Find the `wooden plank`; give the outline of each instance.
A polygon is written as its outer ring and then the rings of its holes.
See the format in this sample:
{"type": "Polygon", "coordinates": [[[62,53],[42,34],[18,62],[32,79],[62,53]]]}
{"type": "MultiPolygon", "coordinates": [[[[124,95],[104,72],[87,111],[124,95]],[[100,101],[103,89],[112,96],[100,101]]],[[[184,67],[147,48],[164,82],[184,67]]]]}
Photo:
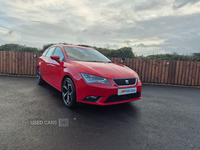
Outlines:
{"type": "Polygon", "coordinates": [[[15,74],[16,74],[16,54],[13,50],[12,54],[13,56],[13,63],[12,66],[13,64],[13,69],[12,73],[15,74]]]}
{"type": "Polygon", "coordinates": [[[112,57],[110,57],[108,58],[115,62],[115,59],[112,57]]]}
{"type": "Polygon", "coordinates": [[[142,59],[139,59],[139,70],[138,71],[140,79],[142,76],[142,66],[143,62],[142,64],[142,59]]]}
{"type": "Polygon", "coordinates": [[[174,84],[175,82],[175,77],[176,69],[176,65],[177,61],[173,60],[172,62],[172,66],[171,79],[171,84],[174,84]]]}
{"type": "Polygon", "coordinates": [[[170,61],[168,60],[166,60],[165,74],[165,78],[164,83],[167,84],[168,84],[168,79],[169,67],[168,63],[170,63],[170,61]]]}
{"type": "Polygon", "coordinates": [[[16,58],[16,74],[19,74],[19,52],[15,52],[16,58]]]}
{"type": "MultiPolygon", "coordinates": [[[[117,61],[120,65],[121,61],[121,58],[117,58],[117,61]]],[[[123,64],[123,63],[122,62],[122,64],[123,64]]]]}
{"type": "Polygon", "coordinates": [[[130,59],[129,58],[125,58],[127,59],[126,66],[129,67],[130,67],[130,59]]]}
{"type": "MultiPolygon", "coordinates": [[[[37,53],[37,63],[35,64],[38,64],[39,56],[40,58],[40,53],[37,53]]],[[[37,72],[37,67],[36,69],[36,74],[37,72]]]]}
{"type": "Polygon", "coordinates": [[[4,58],[4,73],[7,73],[6,63],[7,65],[6,56],[6,51],[4,51],[4,56],[3,54],[4,58]]]}
{"type": "Polygon", "coordinates": [[[28,52],[28,75],[31,75],[31,54],[32,53],[28,52]]]}
{"type": "Polygon", "coordinates": [[[121,64],[122,63],[118,60],[121,58],[115,58],[117,63],[121,64]]]}
{"type": "Polygon", "coordinates": [[[27,62],[28,56],[27,54],[29,53],[25,52],[24,55],[24,74],[26,74],[27,76],[28,72],[28,66],[27,62]]]}
{"type": "Polygon", "coordinates": [[[132,58],[129,58],[129,68],[131,68],[132,64],[132,58]]]}
{"type": "Polygon", "coordinates": [[[117,60],[117,58],[113,57],[111,58],[117,63],[118,63],[117,60]]]}
{"type": "Polygon", "coordinates": [[[19,52],[18,56],[19,60],[19,73],[17,74],[22,74],[22,52],[19,52]]]}
{"type": "Polygon", "coordinates": [[[35,68],[36,58],[34,57],[35,53],[31,53],[33,54],[32,59],[33,57],[33,72],[32,72],[34,76],[35,74],[35,68]]]}
{"type": "Polygon", "coordinates": [[[144,82],[145,82],[145,77],[146,73],[145,69],[146,71],[146,60],[145,59],[141,59],[142,61],[142,67],[141,71],[142,69],[142,74],[141,81],[144,82]]]}
{"type": "Polygon", "coordinates": [[[199,66],[199,70],[198,79],[198,86],[200,86],[200,62],[198,62],[199,66]]]}
{"type": "Polygon", "coordinates": [[[127,65],[127,59],[126,57],[123,63],[126,67],[127,65]]]}
{"type": "Polygon", "coordinates": [[[4,71],[5,66],[4,68],[4,51],[2,51],[2,73],[6,73],[4,71]]]}
{"type": "Polygon", "coordinates": [[[155,77],[156,64],[156,60],[154,58],[152,61],[152,70],[151,74],[152,72],[151,77],[151,83],[154,83],[155,77]]]}
{"type": "Polygon", "coordinates": [[[22,73],[24,76],[25,72],[25,52],[22,52],[22,56],[21,54],[22,58],[21,56],[22,62],[22,73]]]}
{"type": "Polygon", "coordinates": [[[33,75],[33,53],[30,53],[30,57],[31,65],[31,75],[33,75]]]}
{"type": "Polygon", "coordinates": [[[188,85],[191,85],[192,83],[192,74],[194,65],[193,67],[194,64],[192,60],[190,63],[189,73],[188,80],[188,85]]]}
{"type": "Polygon", "coordinates": [[[173,64],[171,60],[168,60],[169,64],[168,68],[169,66],[168,71],[168,78],[166,83],[169,84],[171,84],[171,80],[172,70],[172,66],[173,64]]]}
{"type": "Polygon", "coordinates": [[[130,68],[133,69],[133,58],[130,58],[130,68]]]}
{"type": "Polygon", "coordinates": [[[162,73],[162,66],[163,60],[159,60],[158,74],[158,83],[161,83],[162,73]]]}
{"type": "Polygon", "coordinates": [[[166,60],[162,60],[162,68],[161,81],[162,84],[165,83],[165,79],[166,69],[166,60]]]}
{"type": "Polygon", "coordinates": [[[6,72],[8,75],[9,71],[9,51],[6,51],[6,72]]]}
{"type": "Polygon", "coordinates": [[[148,78],[149,68],[149,59],[144,60],[146,61],[145,69],[145,73],[144,82],[148,82],[148,78]]]}
{"type": "Polygon", "coordinates": [[[14,52],[10,51],[9,52],[9,62],[10,60],[9,65],[10,63],[9,68],[9,73],[12,74],[13,62],[13,57],[12,53],[14,52]]]}
{"type": "Polygon", "coordinates": [[[151,83],[151,79],[152,65],[152,61],[154,60],[150,59],[149,61],[148,68],[149,72],[148,70],[148,83],[151,83]]]}
{"type": "Polygon", "coordinates": [[[113,58],[116,63],[118,63],[117,60],[116,56],[115,58],[114,56],[113,58]]]}
{"type": "Polygon", "coordinates": [[[157,83],[158,83],[158,74],[159,64],[160,60],[156,60],[155,65],[155,75],[154,82],[157,83]]]}
{"type": "Polygon", "coordinates": [[[197,62],[193,62],[194,67],[193,65],[192,78],[191,85],[194,86],[195,84],[195,79],[197,68],[197,62]]]}
{"type": "Polygon", "coordinates": [[[135,72],[136,70],[136,59],[134,57],[133,62],[133,66],[132,67],[135,72]]]}
{"type": "Polygon", "coordinates": [[[189,77],[189,73],[190,65],[190,61],[187,61],[186,70],[185,80],[185,84],[183,85],[188,85],[189,77]]]}
{"type": "Polygon", "coordinates": [[[136,59],[136,70],[135,70],[138,75],[139,73],[139,59],[136,59]]]}
{"type": "Polygon", "coordinates": [[[178,84],[178,79],[179,69],[180,61],[176,61],[176,65],[175,72],[174,84],[178,84]]]}
{"type": "Polygon", "coordinates": [[[115,58],[114,56],[113,58],[116,63],[118,63],[117,60],[116,56],[115,58]]]}
{"type": "Polygon", "coordinates": [[[34,59],[34,63],[33,74],[36,75],[36,71],[37,61],[37,53],[34,53],[34,57],[35,55],[34,59]]]}
{"type": "Polygon", "coordinates": [[[114,57],[115,62],[118,63],[119,63],[118,60],[118,58],[114,57]]]}
{"type": "Polygon", "coordinates": [[[179,61],[179,67],[178,72],[178,76],[177,80],[178,80],[177,84],[180,85],[181,83],[183,71],[183,61],[179,61]]]}
{"type": "Polygon", "coordinates": [[[12,68],[11,62],[12,60],[11,55],[11,51],[8,51],[8,61],[7,59],[8,64],[8,68],[7,69],[9,74],[11,74],[11,66],[12,68]]]}
{"type": "Polygon", "coordinates": [[[187,65],[187,61],[183,61],[183,66],[182,79],[181,85],[185,85],[185,81],[186,71],[187,65]]]}
{"type": "Polygon", "coordinates": [[[0,73],[2,73],[2,68],[3,70],[2,61],[3,63],[2,59],[3,60],[2,56],[2,52],[4,51],[0,51],[0,73]]]}
{"type": "Polygon", "coordinates": [[[195,86],[196,86],[200,85],[199,76],[200,78],[200,62],[196,62],[197,64],[196,73],[195,82],[195,86]]]}

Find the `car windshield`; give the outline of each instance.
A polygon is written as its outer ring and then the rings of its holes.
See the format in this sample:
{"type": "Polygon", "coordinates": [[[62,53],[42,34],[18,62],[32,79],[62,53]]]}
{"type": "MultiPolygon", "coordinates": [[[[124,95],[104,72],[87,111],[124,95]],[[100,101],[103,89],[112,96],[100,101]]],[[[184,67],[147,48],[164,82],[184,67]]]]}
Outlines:
{"type": "Polygon", "coordinates": [[[82,61],[97,62],[112,62],[112,61],[99,52],[93,49],[84,48],[76,47],[64,47],[64,49],[67,55],[68,59],[78,61],[82,61]]]}

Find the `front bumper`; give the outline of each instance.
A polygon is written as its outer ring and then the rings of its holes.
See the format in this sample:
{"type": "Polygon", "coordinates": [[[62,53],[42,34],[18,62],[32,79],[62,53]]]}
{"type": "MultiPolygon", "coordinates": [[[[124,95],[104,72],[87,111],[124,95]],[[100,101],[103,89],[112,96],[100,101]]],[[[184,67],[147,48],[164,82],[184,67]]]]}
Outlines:
{"type": "Polygon", "coordinates": [[[140,82],[133,86],[118,86],[112,81],[110,81],[111,85],[108,85],[96,83],[92,84],[88,84],[82,79],[75,84],[79,86],[76,86],[76,88],[77,94],[76,92],[77,98],[76,96],[77,102],[92,104],[97,105],[110,105],[124,103],[134,101],[142,98],[141,95],[142,87],[142,83],[140,82]],[[118,89],[130,88],[134,88],[135,86],[137,89],[137,93],[124,95],[117,95],[118,91],[118,89]],[[98,97],[95,99],[97,100],[91,101],[91,99],[86,100],[88,96],[94,96],[98,97]]]}

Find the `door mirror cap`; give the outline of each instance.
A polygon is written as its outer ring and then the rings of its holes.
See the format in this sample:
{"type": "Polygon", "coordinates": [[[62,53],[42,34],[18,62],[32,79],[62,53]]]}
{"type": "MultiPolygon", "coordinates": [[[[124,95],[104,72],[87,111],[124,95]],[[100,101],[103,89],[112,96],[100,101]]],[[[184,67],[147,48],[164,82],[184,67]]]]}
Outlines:
{"type": "Polygon", "coordinates": [[[50,58],[58,62],[60,62],[59,58],[60,60],[60,56],[56,55],[52,55],[54,56],[50,56],[50,58]]]}

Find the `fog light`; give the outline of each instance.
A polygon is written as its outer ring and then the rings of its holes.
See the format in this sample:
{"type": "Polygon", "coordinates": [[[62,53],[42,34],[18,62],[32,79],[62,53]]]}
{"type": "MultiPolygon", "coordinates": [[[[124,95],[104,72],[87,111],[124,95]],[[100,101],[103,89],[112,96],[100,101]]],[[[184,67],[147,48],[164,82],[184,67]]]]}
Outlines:
{"type": "Polygon", "coordinates": [[[82,101],[95,102],[97,101],[102,97],[98,96],[88,96],[82,101]]]}

